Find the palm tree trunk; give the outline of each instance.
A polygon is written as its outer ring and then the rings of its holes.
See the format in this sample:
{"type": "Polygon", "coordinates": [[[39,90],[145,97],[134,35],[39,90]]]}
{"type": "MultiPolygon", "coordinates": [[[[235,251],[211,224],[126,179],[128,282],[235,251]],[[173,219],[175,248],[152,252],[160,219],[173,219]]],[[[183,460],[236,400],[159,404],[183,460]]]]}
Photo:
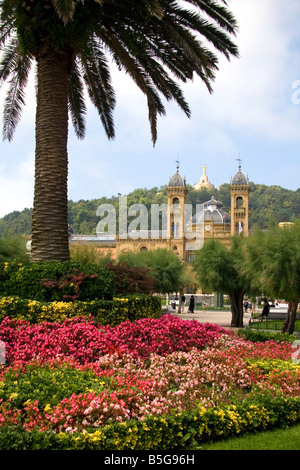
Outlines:
{"type": "Polygon", "coordinates": [[[298,304],[298,298],[297,300],[293,300],[289,301],[287,314],[285,322],[283,324],[281,331],[283,333],[287,333],[292,336],[294,329],[297,312],[298,304]]]}
{"type": "Polygon", "coordinates": [[[62,261],[69,260],[67,190],[68,164],[67,146],[68,130],[68,93],[69,59],[67,52],[63,53],[48,49],[45,53],[41,53],[37,58],[37,95],[36,128],[35,177],[35,186],[32,231],[31,261],[46,260],[53,260],[62,261]]]}
{"type": "Polygon", "coordinates": [[[231,326],[234,327],[243,327],[243,295],[244,295],[243,291],[239,290],[237,290],[229,295],[231,303],[231,311],[232,315],[231,326]]]}

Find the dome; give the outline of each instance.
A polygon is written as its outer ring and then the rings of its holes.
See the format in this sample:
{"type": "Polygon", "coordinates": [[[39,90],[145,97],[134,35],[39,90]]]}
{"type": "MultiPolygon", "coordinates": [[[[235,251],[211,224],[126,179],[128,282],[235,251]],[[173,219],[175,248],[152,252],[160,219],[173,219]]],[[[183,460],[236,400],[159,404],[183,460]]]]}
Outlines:
{"type": "Polygon", "coordinates": [[[240,167],[239,170],[233,178],[232,177],[231,184],[234,185],[246,185],[248,184],[248,180],[246,176],[242,173],[240,167]]]}
{"type": "Polygon", "coordinates": [[[195,215],[192,220],[192,223],[208,222],[212,222],[215,224],[230,224],[231,220],[230,215],[222,209],[223,203],[212,198],[211,200],[203,204],[204,208],[203,210],[195,215]]]}
{"type": "Polygon", "coordinates": [[[214,209],[221,208],[223,207],[223,203],[214,199],[214,197],[211,197],[213,198],[209,201],[205,203],[204,202],[204,207],[207,208],[214,209]]]}
{"type": "Polygon", "coordinates": [[[185,186],[185,180],[179,173],[177,169],[177,172],[171,177],[169,181],[168,186],[185,186]]]}

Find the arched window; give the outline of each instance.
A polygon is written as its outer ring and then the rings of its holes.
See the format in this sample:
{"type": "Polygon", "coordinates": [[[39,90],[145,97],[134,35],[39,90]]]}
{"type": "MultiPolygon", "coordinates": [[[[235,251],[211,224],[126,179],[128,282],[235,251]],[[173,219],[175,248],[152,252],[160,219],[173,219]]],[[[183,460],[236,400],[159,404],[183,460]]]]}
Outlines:
{"type": "Polygon", "coordinates": [[[145,246],[142,246],[140,249],[140,251],[146,251],[149,249],[145,246]]]}
{"type": "Polygon", "coordinates": [[[243,198],[239,196],[239,197],[236,198],[236,208],[240,208],[243,207],[243,198]]]}
{"type": "Polygon", "coordinates": [[[174,197],[172,203],[173,201],[173,205],[179,205],[179,199],[176,197],[174,197]]]}

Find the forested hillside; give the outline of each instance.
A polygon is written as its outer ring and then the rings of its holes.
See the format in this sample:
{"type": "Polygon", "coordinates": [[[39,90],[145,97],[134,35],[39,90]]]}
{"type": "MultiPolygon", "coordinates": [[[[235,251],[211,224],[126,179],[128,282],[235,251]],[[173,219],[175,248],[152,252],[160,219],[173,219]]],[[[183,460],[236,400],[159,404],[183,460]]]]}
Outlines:
{"type": "MultiPolygon", "coordinates": [[[[257,185],[250,182],[251,190],[249,204],[251,210],[250,221],[250,228],[256,226],[263,228],[267,227],[271,224],[275,224],[285,221],[291,221],[300,217],[300,188],[296,191],[289,190],[276,186],[257,185]]],[[[69,223],[75,233],[80,234],[94,234],[100,218],[95,215],[98,206],[105,203],[112,204],[116,209],[118,215],[119,197],[113,195],[110,199],[105,197],[88,201],[84,200],[80,200],[77,202],[69,201],[69,223]]],[[[24,209],[22,212],[15,211],[3,217],[0,221],[0,237],[7,235],[22,234],[29,235],[31,232],[31,225],[32,209],[24,209]]],[[[137,189],[127,195],[127,201],[128,207],[135,203],[143,204],[150,210],[151,204],[167,203],[166,190],[166,186],[149,189],[143,188],[137,189]]],[[[223,202],[225,211],[229,212],[230,206],[230,201],[229,184],[223,184],[218,189],[195,191],[192,187],[188,185],[189,192],[187,198],[187,203],[194,204],[200,204],[209,200],[212,196],[218,200],[223,202]]]]}

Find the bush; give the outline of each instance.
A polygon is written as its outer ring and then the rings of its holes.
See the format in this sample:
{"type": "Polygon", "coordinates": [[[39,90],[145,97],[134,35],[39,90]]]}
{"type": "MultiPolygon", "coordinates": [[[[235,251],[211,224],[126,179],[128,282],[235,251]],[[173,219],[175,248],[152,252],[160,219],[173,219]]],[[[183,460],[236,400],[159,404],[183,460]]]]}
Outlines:
{"type": "Polygon", "coordinates": [[[115,274],[103,265],[87,265],[74,262],[60,262],[53,261],[41,262],[21,262],[14,260],[14,261],[0,263],[0,296],[17,296],[24,299],[32,299],[43,302],[52,301],[60,301],[66,299],[76,298],[83,301],[97,299],[112,299],[115,294],[115,274]]]}
{"type": "Polygon", "coordinates": [[[288,342],[292,342],[296,340],[296,336],[294,335],[290,335],[286,333],[282,334],[282,333],[271,332],[260,330],[253,330],[249,328],[245,328],[247,329],[239,329],[238,331],[238,335],[252,342],[263,342],[272,340],[288,342]]]}

